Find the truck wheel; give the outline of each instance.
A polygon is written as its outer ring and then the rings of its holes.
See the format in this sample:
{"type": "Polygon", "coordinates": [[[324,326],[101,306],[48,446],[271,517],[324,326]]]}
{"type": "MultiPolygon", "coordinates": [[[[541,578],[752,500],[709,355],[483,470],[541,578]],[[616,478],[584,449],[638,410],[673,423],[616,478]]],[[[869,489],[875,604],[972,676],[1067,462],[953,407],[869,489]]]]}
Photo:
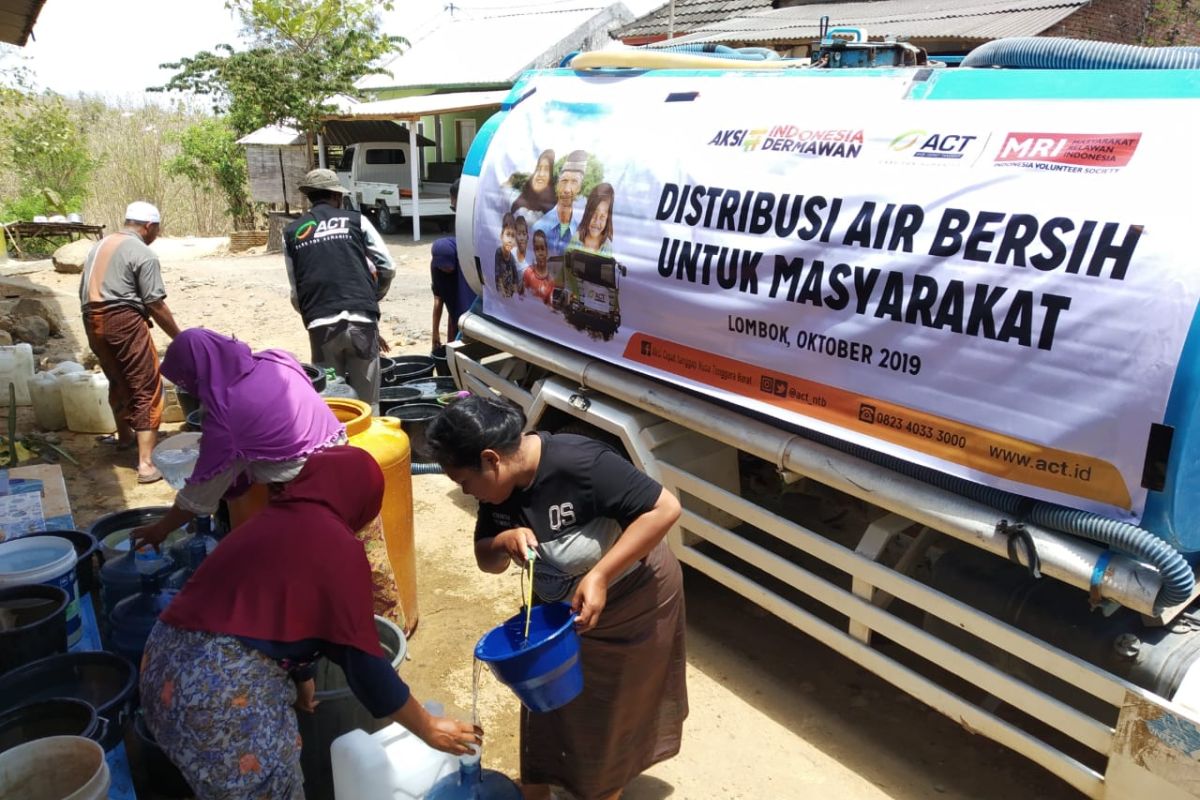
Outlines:
{"type": "Polygon", "coordinates": [[[377,215],[379,227],[381,233],[390,234],[395,232],[398,220],[386,205],[379,205],[377,208],[377,215]]]}

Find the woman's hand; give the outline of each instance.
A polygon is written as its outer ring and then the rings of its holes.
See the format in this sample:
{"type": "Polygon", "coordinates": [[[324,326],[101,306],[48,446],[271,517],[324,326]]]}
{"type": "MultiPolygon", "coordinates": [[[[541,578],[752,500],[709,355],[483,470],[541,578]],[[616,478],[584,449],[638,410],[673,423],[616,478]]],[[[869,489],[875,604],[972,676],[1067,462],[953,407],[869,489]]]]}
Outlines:
{"type": "Polygon", "coordinates": [[[428,725],[419,735],[426,744],[437,750],[455,755],[464,755],[471,752],[471,746],[482,744],[483,730],[466,722],[461,722],[448,717],[436,717],[430,716],[428,725]]]}
{"type": "Polygon", "coordinates": [[[495,547],[502,550],[508,556],[511,561],[520,565],[524,565],[526,558],[526,549],[530,548],[536,551],[538,546],[538,541],[535,533],[530,528],[522,527],[508,530],[496,536],[494,543],[495,547]]]}
{"type": "Polygon", "coordinates": [[[294,705],[296,710],[308,713],[314,713],[319,702],[315,697],[315,680],[312,678],[296,683],[297,696],[294,705]]]}
{"type": "Polygon", "coordinates": [[[146,545],[153,545],[157,550],[164,540],[165,540],[172,529],[162,526],[160,522],[151,524],[137,528],[131,531],[132,549],[137,549],[146,545]]]}
{"type": "Polygon", "coordinates": [[[594,568],[586,574],[580,582],[571,602],[572,609],[577,615],[575,623],[577,632],[584,633],[594,628],[598,622],[600,616],[606,605],[608,579],[594,568]]]}

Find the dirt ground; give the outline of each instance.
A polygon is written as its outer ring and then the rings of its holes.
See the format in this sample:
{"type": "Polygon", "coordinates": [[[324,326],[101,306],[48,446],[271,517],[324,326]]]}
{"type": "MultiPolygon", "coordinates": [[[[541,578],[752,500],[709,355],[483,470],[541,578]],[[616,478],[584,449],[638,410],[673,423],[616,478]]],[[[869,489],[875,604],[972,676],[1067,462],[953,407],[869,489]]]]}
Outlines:
{"type": "MultiPolygon", "coordinates": [[[[629,787],[626,800],[662,800],[836,798],[847,800],[919,800],[934,797],[998,800],[1021,797],[1055,800],[1080,795],[1030,762],[962,728],[702,575],[685,570],[688,608],[690,714],[680,755],[650,770],[629,787]]],[[[450,712],[470,718],[472,647],[481,634],[519,608],[519,575],[488,576],[475,569],[471,548],[474,503],[442,475],[413,478],[421,623],[401,672],[420,699],[442,701],[450,712]]],[[[279,346],[306,357],[306,336],[289,300],[281,256],[212,254],[219,241],[164,241],[156,245],[162,259],[169,304],[181,326],[205,326],[240,337],[256,349],[279,346]]],[[[63,433],[64,444],[82,466],[63,465],[77,525],[84,528],[101,515],[126,508],[171,503],[172,491],[164,484],[136,486],[131,458],[95,444],[94,437],[63,433]]],[[[383,331],[396,352],[428,353],[431,304],[428,275],[430,235],[417,244],[405,234],[387,237],[399,272],[384,306],[383,331]]],[[[33,292],[57,302],[67,323],[63,337],[51,340],[47,360],[81,359],[87,349],[78,318],[78,276],[57,274],[46,261],[0,264],[0,284],[8,296],[33,292]]],[[[485,673],[478,707],[486,734],[484,765],[517,776],[517,701],[505,688],[485,673]]],[[[21,426],[32,425],[31,415],[23,412],[21,426]]],[[[161,349],[168,340],[155,331],[161,349]]]]}

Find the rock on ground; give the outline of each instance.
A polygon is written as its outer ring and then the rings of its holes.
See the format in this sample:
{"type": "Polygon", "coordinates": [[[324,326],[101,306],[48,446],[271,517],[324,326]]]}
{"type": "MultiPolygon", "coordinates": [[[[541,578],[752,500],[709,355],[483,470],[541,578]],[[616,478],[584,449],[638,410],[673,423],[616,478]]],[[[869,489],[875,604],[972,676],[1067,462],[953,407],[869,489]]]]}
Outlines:
{"type": "Polygon", "coordinates": [[[64,245],[56,250],[53,256],[53,263],[55,271],[67,274],[76,274],[81,273],[87,256],[95,242],[86,239],[83,239],[64,245]]]}

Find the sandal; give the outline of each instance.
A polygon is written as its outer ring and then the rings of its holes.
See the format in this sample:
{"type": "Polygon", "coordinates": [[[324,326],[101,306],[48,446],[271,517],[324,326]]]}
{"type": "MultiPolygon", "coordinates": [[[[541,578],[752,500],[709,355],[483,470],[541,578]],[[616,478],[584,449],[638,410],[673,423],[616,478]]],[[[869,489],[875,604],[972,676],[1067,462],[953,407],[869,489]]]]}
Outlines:
{"type": "Polygon", "coordinates": [[[145,475],[139,473],[137,477],[137,484],[149,484],[154,483],[163,479],[162,473],[156,468],[152,473],[145,475]]]}
{"type": "Polygon", "coordinates": [[[96,436],[96,442],[102,445],[111,446],[120,451],[130,450],[136,445],[136,441],[126,442],[121,442],[115,434],[96,436]]]}

